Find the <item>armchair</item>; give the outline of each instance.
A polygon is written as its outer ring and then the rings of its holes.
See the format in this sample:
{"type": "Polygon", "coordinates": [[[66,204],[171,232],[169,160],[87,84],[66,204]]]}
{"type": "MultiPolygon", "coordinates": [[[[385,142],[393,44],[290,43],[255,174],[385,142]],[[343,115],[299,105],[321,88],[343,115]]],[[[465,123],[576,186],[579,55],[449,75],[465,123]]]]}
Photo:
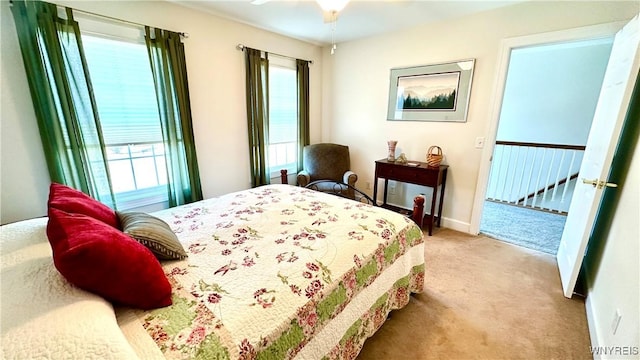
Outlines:
{"type": "MultiPolygon", "coordinates": [[[[305,187],[311,182],[319,180],[330,180],[347,184],[354,187],[358,177],[356,173],[350,170],[350,163],[349,150],[348,146],[328,143],[306,145],[303,150],[303,170],[297,174],[297,179],[298,185],[305,187]]],[[[350,198],[355,198],[355,194],[353,190],[347,187],[344,195],[350,198]]],[[[326,191],[333,191],[333,187],[328,182],[326,191]]],[[[322,191],[324,189],[320,186],[318,190],[322,191]]]]}

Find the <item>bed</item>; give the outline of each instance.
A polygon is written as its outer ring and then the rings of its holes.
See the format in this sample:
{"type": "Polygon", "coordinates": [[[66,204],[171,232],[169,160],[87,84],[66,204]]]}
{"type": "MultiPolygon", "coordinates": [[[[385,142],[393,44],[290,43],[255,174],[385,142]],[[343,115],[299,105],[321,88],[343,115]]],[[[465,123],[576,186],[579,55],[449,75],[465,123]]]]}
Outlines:
{"type": "Polygon", "coordinates": [[[413,221],[391,211],[308,189],[286,185],[267,185],[153,213],[171,227],[188,255],[187,259],[161,262],[162,269],[171,286],[171,306],[147,310],[113,305],[100,296],[71,285],[54,267],[46,233],[47,217],[2,226],[2,357],[9,359],[36,358],[167,359],[354,359],[366,340],[382,325],[390,311],[405,306],[411,293],[422,292],[424,280],[424,248],[422,231],[413,221]]]}

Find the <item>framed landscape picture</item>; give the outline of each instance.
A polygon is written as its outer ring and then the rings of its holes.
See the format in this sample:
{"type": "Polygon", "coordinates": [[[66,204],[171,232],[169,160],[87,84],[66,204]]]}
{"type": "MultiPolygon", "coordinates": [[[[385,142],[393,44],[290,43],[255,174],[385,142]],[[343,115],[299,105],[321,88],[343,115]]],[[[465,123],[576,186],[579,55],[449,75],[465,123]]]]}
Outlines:
{"type": "Polygon", "coordinates": [[[416,121],[440,121],[465,122],[469,100],[473,72],[475,60],[471,59],[448,63],[391,69],[387,120],[416,121]]]}

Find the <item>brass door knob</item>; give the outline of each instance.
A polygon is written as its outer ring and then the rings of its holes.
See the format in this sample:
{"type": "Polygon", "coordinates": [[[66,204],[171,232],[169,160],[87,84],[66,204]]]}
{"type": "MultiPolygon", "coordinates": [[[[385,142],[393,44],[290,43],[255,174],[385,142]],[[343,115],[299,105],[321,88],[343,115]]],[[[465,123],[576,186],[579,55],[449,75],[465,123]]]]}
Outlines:
{"type": "Polygon", "coordinates": [[[618,185],[614,183],[605,182],[604,180],[594,179],[590,180],[588,179],[582,178],[582,182],[585,184],[588,184],[598,188],[598,189],[602,189],[603,187],[607,187],[616,188],[618,185]]]}

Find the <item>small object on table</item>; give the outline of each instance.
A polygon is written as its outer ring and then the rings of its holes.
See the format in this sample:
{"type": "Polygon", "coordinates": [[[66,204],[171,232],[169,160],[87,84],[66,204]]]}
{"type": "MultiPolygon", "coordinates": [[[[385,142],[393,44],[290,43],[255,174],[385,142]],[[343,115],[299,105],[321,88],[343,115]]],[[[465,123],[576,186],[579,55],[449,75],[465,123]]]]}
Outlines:
{"type": "Polygon", "coordinates": [[[404,153],[401,153],[399,157],[395,160],[396,163],[403,164],[407,164],[408,162],[406,157],[404,153]]]}
{"type": "Polygon", "coordinates": [[[439,167],[442,161],[443,157],[442,149],[438,146],[430,146],[427,152],[426,159],[426,163],[427,163],[429,167],[433,167],[435,168],[439,167]]]}
{"type": "Polygon", "coordinates": [[[391,162],[395,162],[395,153],[397,142],[396,140],[390,140],[387,142],[388,146],[388,154],[387,161],[391,162]]]}

